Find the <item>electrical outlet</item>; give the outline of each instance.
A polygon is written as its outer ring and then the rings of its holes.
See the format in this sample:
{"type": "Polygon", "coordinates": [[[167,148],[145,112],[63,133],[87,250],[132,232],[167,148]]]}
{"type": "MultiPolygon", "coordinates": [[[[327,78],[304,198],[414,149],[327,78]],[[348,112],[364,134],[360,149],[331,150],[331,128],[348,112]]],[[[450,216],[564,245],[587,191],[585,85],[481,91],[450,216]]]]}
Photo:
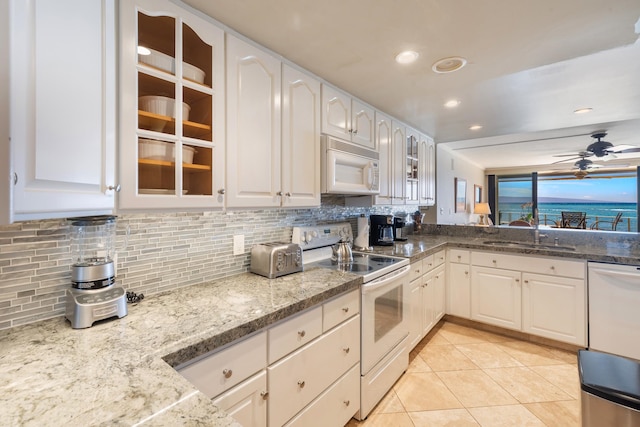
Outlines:
{"type": "Polygon", "coordinates": [[[244,253],[244,235],[234,235],[233,240],[233,255],[240,255],[244,253]]]}

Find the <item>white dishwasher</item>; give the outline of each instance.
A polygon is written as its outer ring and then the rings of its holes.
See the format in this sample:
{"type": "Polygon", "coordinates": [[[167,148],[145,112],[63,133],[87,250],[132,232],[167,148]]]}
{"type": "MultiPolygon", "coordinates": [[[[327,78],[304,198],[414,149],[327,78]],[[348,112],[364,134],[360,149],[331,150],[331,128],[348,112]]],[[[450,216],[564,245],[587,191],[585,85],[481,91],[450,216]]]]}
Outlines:
{"type": "Polygon", "coordinates": [[[589,347],[592,349],[640,360],[640,266],[622,265],[588,262],[589,296],[589,347]]]}

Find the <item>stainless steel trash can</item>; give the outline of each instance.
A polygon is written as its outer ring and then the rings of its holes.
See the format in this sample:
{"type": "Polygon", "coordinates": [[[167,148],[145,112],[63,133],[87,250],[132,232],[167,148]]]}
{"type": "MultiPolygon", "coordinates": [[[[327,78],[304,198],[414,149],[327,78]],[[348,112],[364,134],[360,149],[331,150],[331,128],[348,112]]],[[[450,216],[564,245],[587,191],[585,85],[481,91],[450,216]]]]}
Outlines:
{"type": "Polygon", "coordinates": [[[640,427],[640,365],[637,361],[619,356],[594,351],[580,350],[578,354],[578,364],[581,387],[581,410],[583,427],[640,427]]]}

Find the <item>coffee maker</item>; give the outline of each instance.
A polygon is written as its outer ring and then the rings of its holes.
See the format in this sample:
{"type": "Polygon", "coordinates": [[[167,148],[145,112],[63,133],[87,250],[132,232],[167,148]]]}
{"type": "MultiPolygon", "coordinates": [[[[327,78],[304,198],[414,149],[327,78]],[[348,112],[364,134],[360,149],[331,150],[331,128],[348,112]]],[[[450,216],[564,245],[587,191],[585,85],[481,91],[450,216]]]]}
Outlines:
{"type": "Polygon", "coordinates": [[[370,215],[370,246],[392,246],[394,241],[394,219],[393,215],[370,215]]]}
{"type": "Polygon", "coordinates": [[[404,236],[403,231],[403,227],[405,227],[406,223],[405,219],[400,217],[394,217],[393,224],[394,224],[393,229],[394,227],[394,241],[399,241],[403,242],[409,240],[404,236]]]}
{"type": "Polygon", "coordinates": [[[67,292],[65,317],[70,321],[73,329],[91,327],[96,321],[114,317],[120,318],[127,315],[127,303],[125,290],[115,284],[116,217],[107,215],[101,216],[70,218],[70,232],[71,254],[73,259],[72,270],[72,287],[67,292]]]}

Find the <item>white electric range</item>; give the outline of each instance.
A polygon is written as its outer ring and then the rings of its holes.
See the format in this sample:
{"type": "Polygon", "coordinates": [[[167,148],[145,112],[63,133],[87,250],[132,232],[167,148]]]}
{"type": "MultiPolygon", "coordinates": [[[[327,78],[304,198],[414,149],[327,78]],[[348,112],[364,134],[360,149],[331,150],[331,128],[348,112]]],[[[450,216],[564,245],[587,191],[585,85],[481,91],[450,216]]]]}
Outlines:
{"type": "Polygon", "coordinates": [[[353,262],[346,264],[338,264],[331,260],[332,246],[343,240],[353,241],[353,235],[350,223],[340,223],[319,226],[293,227],[292,242],[299,244],[303,251],[303,269],[315,267],[327,268],[351,272],[363,276],[363,282],[361,290],[361,395],[360,410],[356,416],[360,420],[364,419],[408,367],[409,350],[408,345],[409,323],[409,260],[405,258],[361,252],[353,252],[353,262]]]}

